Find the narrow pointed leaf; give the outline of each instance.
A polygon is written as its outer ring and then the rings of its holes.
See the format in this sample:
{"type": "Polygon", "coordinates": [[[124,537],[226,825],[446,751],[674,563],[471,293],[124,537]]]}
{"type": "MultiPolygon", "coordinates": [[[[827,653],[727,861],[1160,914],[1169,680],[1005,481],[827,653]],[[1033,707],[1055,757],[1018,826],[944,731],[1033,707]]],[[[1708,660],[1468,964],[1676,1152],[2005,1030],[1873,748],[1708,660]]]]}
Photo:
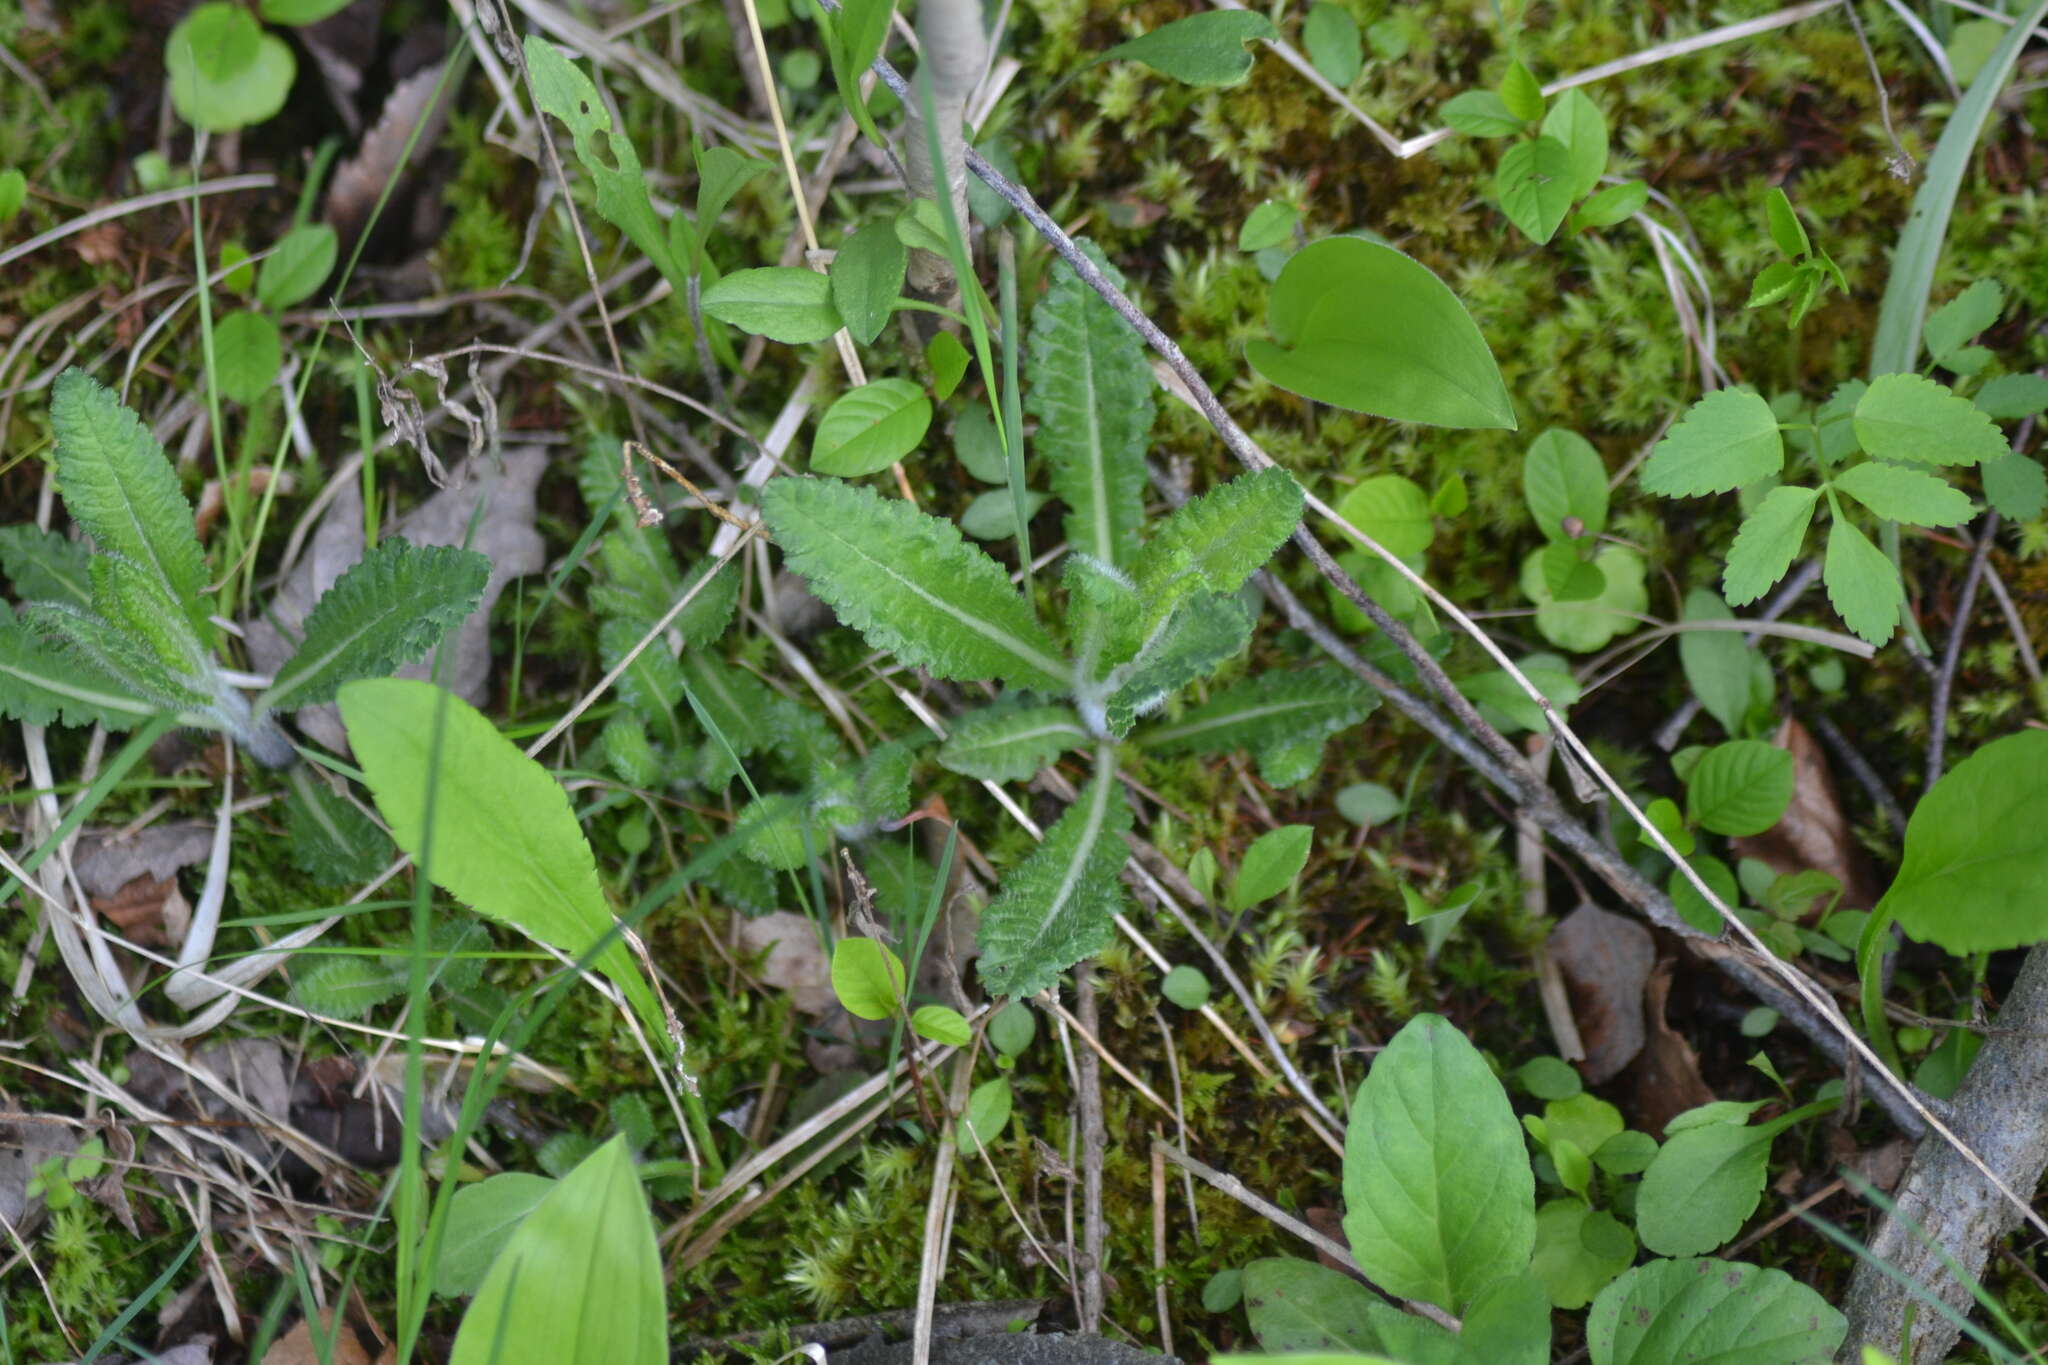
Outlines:
{"type": "Polygon", "coordinates": [[[1819,489],[1783,485],[1768,492],[1744,522],[1730,549],[1723,584],[1728,604],[1739,607],[1757,600],[1784,576],[1803,544],[1819,495],[1819,489]]]}
{"type": "Polygon", "coordinates": [[[1030,778],[1064,751],[1084,744],[1091,738],[1072,709],[1066,706],[1017,707],[1000,704],[969,713],[958,720],[937,754],[938,761],[949,770],[984,781],[1020,781],[1030,778]]]}
{"type": "Polygon", "coordinates": [[[1291,535],[1300,519],[1304,494],[1288,472],[1278,468],[1242,475],[1183,505],[1165,520],[1134,562],[1132,572],[1142,594],[1151,595],[1177,574],[1190,570],[1211,590],[1223,594],[1235,593],[1291,535]]]}
{"type": "Polygon", "coordinates": [[[1222,753],[1319,742],[1362,721],[1378,706],[1378,695],[1336,667],[1320,666],[1305,669],[1263,673],[1234,684],[1171,722],[1148,728],[1138,739],[1143,748],[1164,753],[1222,753]]]}
{"type": "Polygon", "coordinates": [[[1062,971],[1105,947],[1124,900],[1118,874],[1129,852],[1123,838],[1133,819],[1116,778],[1113,759],[1106,753],[1098,759],[1095,777],[1048,832],[1045,841],[1004,878],[1000,894],[983,912],[979,931],[981,979],[991,992],[1012,997],[1029,996],[1055,983],[1062,971]]]}
{"type": "Polygon", "coordinates": [[[967,542],[953,524],[871,490],[831,480],[787,477],[773,480],[762,493],[763,513],[789,564],[840,617],[875,646],[940,677],[966,680],[993,679],[1054,692],[1066,690],[1069,668],[995,560],[967,542]]]}

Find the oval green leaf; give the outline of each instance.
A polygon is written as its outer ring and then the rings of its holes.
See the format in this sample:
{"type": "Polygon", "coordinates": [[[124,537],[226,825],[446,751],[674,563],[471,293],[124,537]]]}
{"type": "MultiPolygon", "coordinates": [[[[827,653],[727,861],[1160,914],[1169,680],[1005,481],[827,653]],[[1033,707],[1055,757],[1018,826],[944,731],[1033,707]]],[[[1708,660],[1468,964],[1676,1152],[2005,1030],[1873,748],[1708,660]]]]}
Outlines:
{"type": "Polygon", "coordinates": [[[745,331],[788,344],[803,344],[827,339],[843,325],[831,298],[832,285],[826,276],[808,269],[773,267],[742,270],[724,277],[703,291],[700,302],[704,312],[745,331]]]}
{"type": "Polygon", "coordinates": [[[2039,833],[2048,826],[2048,731],[2024,730],[1984,745],[1944,776],[1917,804],[1908,823],[1903,860],[1898,875],[1877,908],[1880,917],[1888,911],[1908,934],[1959,955],[2026,945],[2048,939],[2048,901],[2040,889],[2048,884],[2048,844],[2039,833]]]}
{"type": "Polygon", "coordinates": [[[867,1020],[881,1020],[893,1017],[902,1001],[906,977],[902,962],[887,946],[871,938],[847,937],[839,940],[834,948],[830,972],[834,993],[849,1013],[867,1020]]]}
{"type": "Polygon", "coordinates": [[[916,448],[929,426],[932,414],[931,400],[920,386],[901,378],[884,378],[860,386],[837,399],[820,420],[813,442],[811,467],[818,472],[852,478],[883,470],[916,448]]]}

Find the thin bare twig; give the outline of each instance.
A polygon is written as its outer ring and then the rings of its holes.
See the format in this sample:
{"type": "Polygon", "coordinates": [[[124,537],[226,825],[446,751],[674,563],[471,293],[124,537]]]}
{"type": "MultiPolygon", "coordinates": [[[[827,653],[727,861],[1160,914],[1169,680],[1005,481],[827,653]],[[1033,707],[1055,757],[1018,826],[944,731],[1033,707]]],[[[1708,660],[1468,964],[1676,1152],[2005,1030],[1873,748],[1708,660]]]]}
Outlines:
{"type": "Polygon", "coordinates": [[[2000,522],[1997,510],[1988,510],[1977,532],[1977,541],[1960,591],[1952,625],[1934,682],[1930,702],[1930,723],[1926,762],[1926,786],[1930,791],[1943,775],[1949,705],[1962,645],[1968,632],[1977,589],[1982,579],[2000,522]]]}
{"type": "MultiPolygon", "coordinates": [[[[1081,1050],[1077,1058],[1080,1082],[1077,1098],[1081,1144],[1080,1151],[1083,1191],[1083,1253],[1077,1307],[1080,1330],[1088,1335],[1099,1332],[1105,1302],[1103,1261],[1106,1238],[1103,1204],[1103,1168],[1108,1142],[1102,1102],[1100,1066],[1095,1048],[1081,1050]]],[[[1102,1030],[1093,962],[1083,961],[1073,971],[1076,1000],[1076,1030],[1093,1043],[1102,1030]]]]}

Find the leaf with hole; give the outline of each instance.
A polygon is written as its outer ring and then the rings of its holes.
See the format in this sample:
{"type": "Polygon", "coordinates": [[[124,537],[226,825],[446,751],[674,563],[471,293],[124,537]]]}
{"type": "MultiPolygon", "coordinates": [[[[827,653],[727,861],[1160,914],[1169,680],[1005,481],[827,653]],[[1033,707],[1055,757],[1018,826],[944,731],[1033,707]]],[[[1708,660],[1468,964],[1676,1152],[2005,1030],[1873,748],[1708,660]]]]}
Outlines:
{"type": "Polygon", "coordinates": [[[1251,339],[1245,353],[1253,368],[1270,383],[1314,400],[1398,421],[1452,427],[1514,429],[1513,407],[1485,339],[1456,296],[1426,267],[1392,247],[1354,237],[1335,237],[1312,243],[1289,258],[1268,298],[1268,324],[1274,340],[1251,339]]]}
{"type": "Polygon", "coordinates": [[[1549,242],[1574,203],[1574,158],[1571,149],[1555,138],[1547,135],[1513,144],[1501,156],[1495,172],[1494,191],[1504,214],[1523,234],[1538,245],[1549,242]]]}

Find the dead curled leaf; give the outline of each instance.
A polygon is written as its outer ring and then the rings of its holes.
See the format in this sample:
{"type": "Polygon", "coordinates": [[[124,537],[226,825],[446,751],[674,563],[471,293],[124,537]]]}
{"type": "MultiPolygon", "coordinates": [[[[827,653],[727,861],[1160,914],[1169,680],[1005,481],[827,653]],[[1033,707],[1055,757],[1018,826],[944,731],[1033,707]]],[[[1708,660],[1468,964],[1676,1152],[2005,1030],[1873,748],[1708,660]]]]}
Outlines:
{"type": "Polygon", "coordinates": [[[749,955],[762,957],[756,973],[766,985],[789,991],[797,1011],[814,1017],[828,1014],[837,1002],[830,981],[829,964],[816,926],[808,917],[785,910],[742,921],[739,934],[741,949],[749,955]]]}
{"type": "Polygon", "coordinates": [[[1661,1140],[1666,1122],[1682,1112],[1713,1101],[1715,1097],[1701,1076],[1698,1057],[1688,1042],[1668,1026],[1666,1006],[1673,970],[1673,960],[1665,959],[1652,970],[1644,986],[1643,1005],[1649,1032],[1635,1068],[1635,1124],[1661,1140]]]}
{"type": "Polygon", "coordinates": [[[1601,1084],[1620,1073],[1645,1045],[1643,994],[1656,954],[1650,931],[1636,921],[1588,904],[1567,915],[1552,933],[1547,947],[1567,986],[1587,1057],[1578,1065],[1587,1084],[1601,1084]]]}
{"type": "Polygon", "coordinates": [[[440,88],[441,67],[438,63],[407,76],[394,87],[376,123],[363,138],[355,153],[336,168],[325,199],[323,217],[336,231],[344,252],[349,251],[365,229],[387,184],[402,183],[428,150],[436,146],[446,115],[449,89],[440,88]],[[410,142],[415,149],[412,163],[404,160],[410,142]],[[416,142],[412,136],[416,126],[420,130],[416,142]]]}
{"type": "Polygon", "coordinates": [[[1811,733],[1795,718],[1787,716],[1771,741],[1794,757],[1794,788],[1791,802],[1778,824],[1759,835],[1731,840],[1731,848],[1738,857],[1757,858],[1779,876],[1814,869],[1836,877],[1844,887],[1840,907],[1866,909],[1875,904],[1879,894],[1869,858],[1856,839],[1825,754],[1811,733]]]}

